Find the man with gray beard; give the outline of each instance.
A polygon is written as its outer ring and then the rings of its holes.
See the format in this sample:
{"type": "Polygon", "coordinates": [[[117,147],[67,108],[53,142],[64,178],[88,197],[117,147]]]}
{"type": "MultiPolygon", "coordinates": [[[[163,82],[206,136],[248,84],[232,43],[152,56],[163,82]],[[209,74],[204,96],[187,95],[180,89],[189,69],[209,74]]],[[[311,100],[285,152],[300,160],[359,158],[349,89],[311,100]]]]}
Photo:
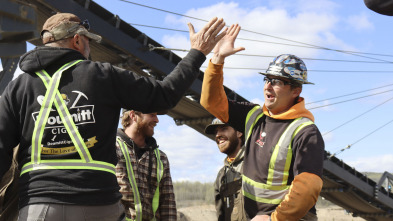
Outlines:
{"type": "Polygon", "coordinates": [[[90,32],[90,21],[81,19],[76,15],[69,13],[58,13],[47,19],[42,28],[41,37],[43,46],[39,46],[23,55],[20,60],[19,67],[24,73],[8,84],[0,98],[0,181],[9,169],[13,160],[13,150],[19,143],[18,162],[21,172],[18,180],[19,200],[19,221],[38,220],[56,221],[61,220],[86,221],[115,221],[124,220],[124,209],[120,202],[121,196],[116,176],[117,159],[115,146],[119,115],[121,107],[149,113],[170,109],[175,107],[200,73],[200,67],[217,42],[227,33],[223,19],[213,18],[198,32],[189,23],[191,50],[162,81],[151,77],[144,77],[131,71],[119,68],[108,63],[89,60],[90,54],[90,40],[100,42],[101,36],[90,32]]]}

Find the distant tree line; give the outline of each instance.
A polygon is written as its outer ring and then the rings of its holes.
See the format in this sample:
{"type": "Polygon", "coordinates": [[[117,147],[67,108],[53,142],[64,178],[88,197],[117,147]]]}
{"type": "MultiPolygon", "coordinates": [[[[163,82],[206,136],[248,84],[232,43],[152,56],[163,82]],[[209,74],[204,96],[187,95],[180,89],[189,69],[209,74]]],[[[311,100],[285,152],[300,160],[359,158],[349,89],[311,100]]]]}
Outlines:
{"type": "Polygon", "coordinates": [[[174,182],[174,190],[176,201],[178,204],[183,202],[184,205],[184,201],[192,201],[207,204],[214,204],[214,184],[212,183],[190,182],[191,181],[183,181],[179,182],[174,182]]]}
{"type": "MultiPolygon", "coordinates": [[[[184,207],[196,205],[201,204],[214,205],[214,184],[210,182],[211,183],[207,183],[184,181],[180,181],[172,183],[174,184],[174,189],[176,202],[178,207],[184,207]]],[[[320,196],[319,196],[316,207],[319,208],[328,207],[334,205],[334,204],[320,196]]],[[[371,179],[372,179],[376,182],[378,182],[382,174],[383,173],[362,172],[371,179]]]]}
{"type": "MultiPolygon", "coordinates": [[[[210,205],[214,205],[214,183],[205,183],[197,182],[183,181],[179,182],[173,182],[176,202],[178,207],[185,207],[197,205],[202,204],[210,205]]],[[[329,201],[319,197],[316,207],[321,208],[330,206],[335,205],[329,201]]]]}

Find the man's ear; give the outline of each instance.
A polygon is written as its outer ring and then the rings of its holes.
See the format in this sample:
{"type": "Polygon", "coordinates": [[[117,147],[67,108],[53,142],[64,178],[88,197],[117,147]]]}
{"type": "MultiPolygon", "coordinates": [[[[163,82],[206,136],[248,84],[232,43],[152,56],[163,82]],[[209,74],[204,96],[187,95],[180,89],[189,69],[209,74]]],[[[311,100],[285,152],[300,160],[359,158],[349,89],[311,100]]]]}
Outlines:
{"type": "Polygon", "coordinates": [[[73,36],[72,45],[76,50],[79,50],[82,46],[82,42],[81,42],[82,40],[80,35],[78,34],[76,34],[73,36]]]}
{"type": "Polygon", "coordinates": [[[137,116],[135,112],[136,111],[131,110],[130,112],[129,110],[129,115],[132,120],[136,122],[137,120],[137,116]]]}
{"type": "Polygon", "coordinates": [[[295,98],[297,97],[301,95],[300,94],[302,91],[302,87],[297,87],[293,89],[292,90],[294,99],[295,98]]]}
{"type": "Polygon", "coordinates": [[[238,131],[236,131],[237,133],[237,137],[240,138],[243,136],[243,133],[242,133],[238,131]]]}

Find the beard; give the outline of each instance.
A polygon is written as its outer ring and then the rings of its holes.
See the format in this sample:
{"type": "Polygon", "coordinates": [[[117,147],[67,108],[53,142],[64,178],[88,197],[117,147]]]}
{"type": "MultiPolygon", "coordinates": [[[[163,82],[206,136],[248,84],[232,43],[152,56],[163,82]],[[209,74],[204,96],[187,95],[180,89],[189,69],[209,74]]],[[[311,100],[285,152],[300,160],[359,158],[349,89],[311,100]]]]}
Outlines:
{"type": "Polygon", "coordinates": [[[138,130],[139,133],[146,138],[148,137],[152,137],[154,133],[154,129],[152,129],[149,125],[149,123],[144,121],[139,121],[141,122],[137,122],[137,126],[138,130]]]}
{"type": "Polygon", "coordinates": [[[228,137],[228,144],[227,148],[224,149],[223,152],[224,153],[228,155],[230,155],[235,152],[239,144],[239,140],[236,135],[236,134],[235,132],[232,136],[228,137]]]}

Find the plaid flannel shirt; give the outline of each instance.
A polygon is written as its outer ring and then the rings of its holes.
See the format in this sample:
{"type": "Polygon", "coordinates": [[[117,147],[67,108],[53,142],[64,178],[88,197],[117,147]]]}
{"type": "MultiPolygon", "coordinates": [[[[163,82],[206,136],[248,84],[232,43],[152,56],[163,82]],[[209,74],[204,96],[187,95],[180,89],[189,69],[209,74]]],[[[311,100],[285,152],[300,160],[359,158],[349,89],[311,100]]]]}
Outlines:
{"type": "MultiPolygon", "coordinates": [[[[138,188],[141,200],[142,208],[142,220],[150,220],[154,217],[152,207],[152,202],[157,186],[157,160],[152,148],[158,148],[158,147],[154,138],[150,138],[147,147],[150,150],[144,152],[140,159],[137,161],[135,156],[135,152],[133,148],[133,142],[120,128],[118,131],[118,135],[126,144],[129,151],[135,178],[138,188]],[[149,161],[152,158],[151,168],[149,172],[149,161]]],[[[162,178],[159,185],[159,206],[156,212],[156,220],[177,220],[177,214],[176,205],[172,181],[170,173],[170,168],[168,159],[165,153],[160,150],[160,158],[163,164],[164,169],[162,178]]],[[[121,201],[125,208],[126,217],[135,219],[136,215],[135,210],[134,197],[132,188],[128,178],[127,170],[124,156],[116,141],[118,161],[116,168],[116,174],[122,196],[121,201]]]]}

